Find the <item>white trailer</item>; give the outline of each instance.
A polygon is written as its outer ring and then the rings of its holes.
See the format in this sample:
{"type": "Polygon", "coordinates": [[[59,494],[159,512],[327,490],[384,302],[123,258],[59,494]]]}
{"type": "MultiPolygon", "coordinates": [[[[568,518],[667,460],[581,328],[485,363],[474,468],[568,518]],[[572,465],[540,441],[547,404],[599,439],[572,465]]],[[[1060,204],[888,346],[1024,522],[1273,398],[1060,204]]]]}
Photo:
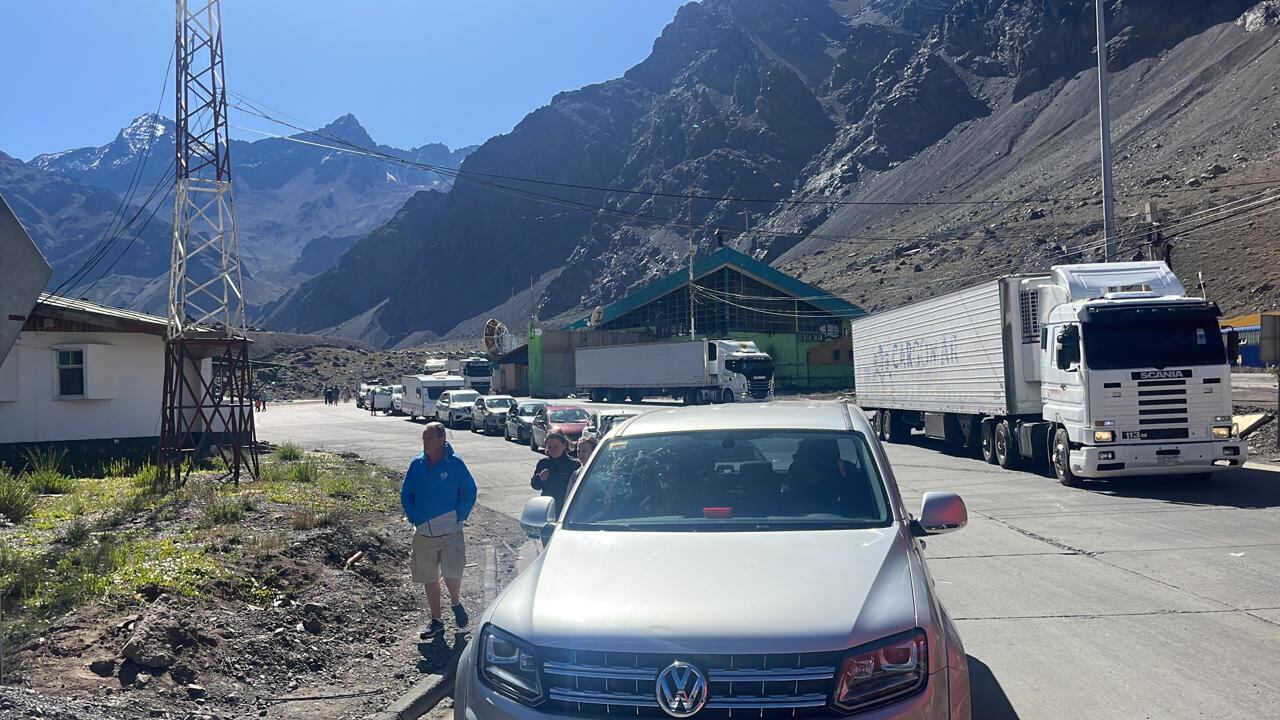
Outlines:
{"type": "Polygon", "coordinates": [[[412,419],[421,418],[433,418],[436,413],[436,401],[445,390],[462,389],[467,387],[465,377],[449,375],[407,375],[402,377],[404,393],[401,403],[401,410],[412,419]]]}
{"type": "Polygon", "coordinates": [[[684,400],[686,404],[733,402],[737,400],[766,399],[772,396],[773,363],[769,355],[760,351],[754,343],[730,340],[673,340],[675,341],[580,348],[575,349],[575,385],[594,402],[640,402],[646,397],[666,396],[684,400]]]}
{"type": "Polygon", "coordinates": [[[1234,436],[1229,370],[1217,327],[1217,305],[1200,298],[1187,297],[1183,286],[1163,262],[1059,265],[1047,273],[1007,277],[853,321],[852,338],[857,402],[875,413],[877,433],[886,441],[904,441],[913,428],[956,446],[980,447],[983,458],[1007,468],[1026,463],[1050,465],[1063,484],[1074,485],[1082,478],[1184,474],[1200,479],[1244,463],[1248,448],[1234,436]]]}

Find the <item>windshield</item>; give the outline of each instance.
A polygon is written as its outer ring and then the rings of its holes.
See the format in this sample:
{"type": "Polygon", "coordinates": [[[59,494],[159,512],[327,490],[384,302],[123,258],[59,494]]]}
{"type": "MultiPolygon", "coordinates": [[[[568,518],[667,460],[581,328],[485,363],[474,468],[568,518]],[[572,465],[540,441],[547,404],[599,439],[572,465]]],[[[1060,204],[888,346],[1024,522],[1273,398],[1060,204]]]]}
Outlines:
{"type": "Polygon", "coordinates": [[[505,410],[511,408],[515,403],[514,399],[510,398],[487,399],[485,403],[488,409],[495,410],[505,410]]]}
{"type": "Polygon", "coordinates": [[[463,369],[463,374],[468,377],[475,378],[486,378],[491,377],[491,369],[489,363],[474,363],[466,365],[463,369]]]}
{"type": "Polygon", "coordinates": [[[454,404],[468,404],[473,403],[479,396],[478,392],[470,391],[472,392],[453,392],[449,397],[449,401],[454,404]]]}
{"type": "Polygon", "coordinates": [[[725,362],[726,369],[730,371],[751,377],[770,377],[773,373],[773,364],[771,359],[765,358],[759,359],[730,359],[725,362]]]}
{"type": "Polygon", "coordinates": [[[892,517],[883,483],[864,437],[859,433],[774,430],[708,431],[609,440],[598,452],[567,505],[565,523],[568,528],[607,530],[768,530],[885,527],[892,517]]]}
{"type": "Polygon", "coordinates": [[[550,411],[550,421],[554,423],[583,423],[588,421],[589,417],[586,411],[580,408],[569,408],[550,411]]]}
{"type": "Polygon", "coordinates": [[[1103,323],[1089,322],[1083,323],[1085,359],[1090,369],[1154,368],[1225,364],[1226,360],[1221,336],[1216,317],[1148,318],[1141,322],[1103,323]]]}
{"type": "Polygon", "coordinates": [[[518,414],[522,416],[532,416],[537,414],[546,405],[539,403],[524,403],[519,406],[518,414]]]}

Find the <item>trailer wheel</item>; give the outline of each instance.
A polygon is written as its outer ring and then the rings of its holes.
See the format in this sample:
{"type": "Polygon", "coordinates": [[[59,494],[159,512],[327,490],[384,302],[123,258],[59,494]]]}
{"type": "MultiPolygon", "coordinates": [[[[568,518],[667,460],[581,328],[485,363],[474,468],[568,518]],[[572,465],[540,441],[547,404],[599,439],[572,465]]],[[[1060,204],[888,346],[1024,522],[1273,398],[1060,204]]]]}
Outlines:
{"type": "Polygon", "coordinates": [[[1011,428],[1008,422],[1002,420],[995,425],[994,434],[994,451],[997,463],[1001,468],[1011,470],[1018,466],[1018,457],[1017,452],[1013,445],[1011,428]]]}
{"type": "Polygon", "coordinates": [[[910,430],[899,412],[887,411],[886,426],[886,436],[888,441],[892,443],[902,443],[907,441],[910,435],[910,430]]]}
{"type": "Polygon", "coordinates": [[[1055,433],[1052,447],[1051,460],[1058,481],[1063,485],[1069,487],[1080,487],[1082,483],[1080,478],[1073,473],[1070,467],[1070,450],[1069,437],[1065,428],[1058,427],[1055,433]]]}
{"type": "Polygon", "coordinates": [[[980,432],[981,440],[981,455],[984,460],[990,464],[998,464],[998,459],[995,450],[995,430],[996,422],[992,419],[984,419],[981,424],[980,432]]]}
{"type": "Polygon", "coordinates": [[[627,395],[625,390],[617,389],[608,390],[608,399],[611,404],[621,404],[625,402],[627,395]]]}
{"type": "Polygon", "coordinates": [[[631,403],[638,404],[642,403],[644,399],[644,394],[640,391],[633,390],[629,394],[629,400],[631,403]]]}
{"type": "Polygon", "coordinates": [[[684,392],[684,404],[687,406],[692,406],[700,404],[700,394],[698,390],[689,389],[684,392]]]}
{"type": "Polygon", "coordinates": [[[873,427],[877,438],[882,442],[887,441],[887,427],[886,422],[887,414],[887,410],[876,410],[873,427]]]}

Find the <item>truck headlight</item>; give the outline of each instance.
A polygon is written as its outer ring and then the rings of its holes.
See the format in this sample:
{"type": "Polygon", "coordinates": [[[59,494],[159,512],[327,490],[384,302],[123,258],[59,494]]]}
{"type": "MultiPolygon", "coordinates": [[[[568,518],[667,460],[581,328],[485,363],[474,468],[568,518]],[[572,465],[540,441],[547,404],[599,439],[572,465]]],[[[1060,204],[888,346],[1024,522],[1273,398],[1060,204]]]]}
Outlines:
{"type": "Polygon", "coordinates": [[[1212,429],[1212,437],[1216,440],[1225,440],[1230,439],[1233,435],[1233,426],[1223,426],[1215,425],[1212,429]]]}
{"type": "Polygon", "coordinates": [[[1097,443],[1109,443],[1115,441],[1115,432],[1111,430],[1095,430],[1093,434],[1094,442],[1097,443]]]}
{"type": "Polygon", "coordinates": [[[498,692],[526,705],[535,705],[543,701],[543,696],[536,653],[532,645],[492,625],[488,625],[481,631],[479,661],[479,677],[488,685],[498,692]]]}
{"type": "Polygon", "coordinates": [[[858,712],[895,701],[924,689],[928,674],[927,637],[922,629],[917,628],[852,650],[845,656],[839,671],[831,702],[837,710],[846,713],[858,712]]]}

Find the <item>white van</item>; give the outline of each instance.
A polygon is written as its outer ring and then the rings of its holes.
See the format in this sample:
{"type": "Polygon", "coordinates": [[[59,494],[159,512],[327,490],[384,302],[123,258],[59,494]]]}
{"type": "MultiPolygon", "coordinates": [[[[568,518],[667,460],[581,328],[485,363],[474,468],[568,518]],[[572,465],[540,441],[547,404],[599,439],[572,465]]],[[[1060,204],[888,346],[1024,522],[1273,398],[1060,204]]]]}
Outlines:
{"type": "Polygon", "coordinates": [[[421,418],[434,418],[436,411],[436,403],[442,393],[449,390],[460,389],[466,387],[466,381],[462,376],[440,375],[407,375],[402,377],[404,393],[401,403],[401,411],[412,419],[421,418]]]}

